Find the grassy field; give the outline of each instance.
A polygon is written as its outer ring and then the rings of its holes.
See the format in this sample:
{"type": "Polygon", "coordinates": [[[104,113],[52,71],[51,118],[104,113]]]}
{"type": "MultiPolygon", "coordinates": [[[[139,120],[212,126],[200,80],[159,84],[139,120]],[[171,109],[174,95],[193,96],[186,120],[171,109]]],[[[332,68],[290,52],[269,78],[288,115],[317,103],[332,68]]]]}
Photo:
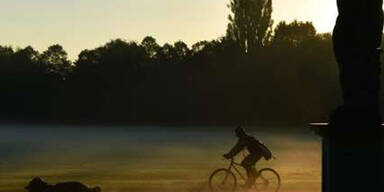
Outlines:
{"type": "MultiPolygon", "coordinates": [[[[43,128],[31,127],[2,127],[0,135],[0,192],[21,192],[30,179],[38,175],[50,183],[65,181],[80,181],[90,186],[100,186],[104,192],[188,192],[207,191],[207,180],[211,172],[217,168],[226,167],[228,163],[220,157],[237,141],[230,131],[223,131],[204,129],[194,130],[190,128],[186,130],[182,128],[132,128],[111,128],[47,127],[43,128]]],[[[272,167],[280,173],[282,180],[282,191],[289,192],[297,192],[320,191],[321,165],[320,143],[317,137],[305,131],[278,132],[252,131],[253,135],[264,141],[275,153],[277,159],[269,162],[262,160],[256,167],[272,167]]],[[[240,160],[242,155],[238,155],[240,160]]]]}

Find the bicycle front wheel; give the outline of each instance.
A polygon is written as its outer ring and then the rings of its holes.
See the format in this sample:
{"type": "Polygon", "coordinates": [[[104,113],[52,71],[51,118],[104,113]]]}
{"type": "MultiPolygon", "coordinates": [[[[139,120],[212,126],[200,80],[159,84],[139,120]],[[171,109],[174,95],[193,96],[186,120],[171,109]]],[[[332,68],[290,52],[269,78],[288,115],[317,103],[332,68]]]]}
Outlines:
{"type": "Polygon", "coordinates": [[[255,186],[258,192],[278,192],[280,188],[281,180],[279,175],[275,170],[268,168],[264,168],[259,171],[256,179],[255,186]]]}
{"type": "Polygon", "coordinates": [[[236,188],[237,182],[235,175],[229,170],[227,169],[221,168],[223,169],[218,169],[214,171],[211,175],[209,179],[209,187],[211,192],[234,192],[236,188]]]}

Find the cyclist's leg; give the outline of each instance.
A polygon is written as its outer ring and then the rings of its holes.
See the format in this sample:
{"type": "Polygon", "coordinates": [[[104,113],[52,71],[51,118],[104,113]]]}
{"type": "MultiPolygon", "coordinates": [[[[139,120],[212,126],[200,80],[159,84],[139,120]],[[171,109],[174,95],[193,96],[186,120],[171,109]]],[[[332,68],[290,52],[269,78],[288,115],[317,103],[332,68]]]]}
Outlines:
{"type": "Polygon", "coordinates": [[[247,175],[248,178],[246,183],[246,187],[250,188],[251,187],[254,185],[256,179],[256,175],[255,164],[261,157],[257,155],[256,155],[251,154],[244,158],[244,159],[241,163],[242,166],[246,169],[247,175]]]}

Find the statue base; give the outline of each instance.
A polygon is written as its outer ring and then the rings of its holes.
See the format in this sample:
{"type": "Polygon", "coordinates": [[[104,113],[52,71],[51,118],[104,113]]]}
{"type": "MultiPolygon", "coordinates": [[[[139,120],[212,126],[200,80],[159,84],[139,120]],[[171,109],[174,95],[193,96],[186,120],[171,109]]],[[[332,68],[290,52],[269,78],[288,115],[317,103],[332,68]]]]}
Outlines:
{"type": "Polygon", "coordinates": [[[360,125],[360,129],[352,123],[349,131],[345,126],[341,127],[331,126],[326,123],[314,123],[309,125],[314,132],[321,136],[322,136],[322,192],[335,192],[346,191],[350,192],[371,191],[384,191],[384,181],[383,156],[384,150],[382,128],[383,130],[383,124],[378,130],[374,127],[365,127],[360,125]]]}

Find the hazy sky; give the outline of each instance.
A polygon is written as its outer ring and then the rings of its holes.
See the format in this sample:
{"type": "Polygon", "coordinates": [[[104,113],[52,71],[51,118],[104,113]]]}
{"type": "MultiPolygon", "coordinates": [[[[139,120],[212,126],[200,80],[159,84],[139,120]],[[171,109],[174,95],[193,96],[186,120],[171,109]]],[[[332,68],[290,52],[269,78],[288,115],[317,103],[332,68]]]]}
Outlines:
{"type": "MultiPolygon", "coordinates": [[[[15,47],[23,47],[29,44],[41,51],[45,50],[48,46],[57,43],[62,44],[69,54],[71,59],[75,59],[81,50],[94,48],[103,44],[112,39],[118,38],[140,41],[146,35],[154,36],[160,43],[182,40],[190,45],[200,40],[210,40],[221,36],[225,34],[229,10],[226,5],[230,0],[1,0],[0,13],[0,45],[11,45],[15,47]]],[[[273,18],[276,23],[282,20],[291,21],[295,19],[306,21],[313,21],[319,32],[330,32],[337,14],[336,7],[336,0],[273,0],[273,18]]]]}

